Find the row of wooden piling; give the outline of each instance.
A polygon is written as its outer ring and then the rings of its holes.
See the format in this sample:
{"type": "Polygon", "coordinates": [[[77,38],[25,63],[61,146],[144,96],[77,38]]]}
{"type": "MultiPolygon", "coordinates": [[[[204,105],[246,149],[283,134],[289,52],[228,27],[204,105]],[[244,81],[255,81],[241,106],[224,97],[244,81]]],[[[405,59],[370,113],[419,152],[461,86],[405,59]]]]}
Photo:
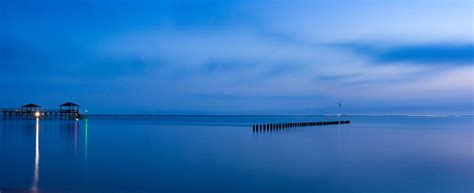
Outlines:
{"type": "Polygon", "coordinates": [[[252,125],[252,130],[255,131],[264,131],[271,130],[288,128],[295,127],[299,127],[316,126],[331,125],[344,124],[348,124],[351,122],[347,120],[344,121],[334,121],[314,122],[307,122],[287,123],[280,123],[260,124],[256,124],[252,125]]]}
{"type": "Polygon", "coordinates": [[[82,119],[85,117],[78,114],[69,113],[59,114],[46,114],[42,113],[37,116],[34,112],[20,113],[6,113],[0,112],[0,120],[32,120],[37,118],[47,120],[57,120],[55,119],[62,120],[67,120],[82,119]]]}

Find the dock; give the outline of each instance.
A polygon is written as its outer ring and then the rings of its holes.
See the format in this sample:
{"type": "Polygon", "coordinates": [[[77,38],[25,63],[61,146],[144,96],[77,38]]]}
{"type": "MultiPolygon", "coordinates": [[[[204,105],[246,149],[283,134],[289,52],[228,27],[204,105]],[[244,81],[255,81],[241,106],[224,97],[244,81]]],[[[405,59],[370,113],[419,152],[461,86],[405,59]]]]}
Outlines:
{"type": "Polygon", "coordinates": [[[41,106],[31,103],[23,106],[19,108],[0,108],[0,118],[4,120],[20,120],[37,119],[35,118],[44,119],[55,119],[66,120],[83,119],[84,117],[80,112],[79,105],[71,102],[66,102],[68,103],[61,104],[58,109],[42,109],[41,106]]]}

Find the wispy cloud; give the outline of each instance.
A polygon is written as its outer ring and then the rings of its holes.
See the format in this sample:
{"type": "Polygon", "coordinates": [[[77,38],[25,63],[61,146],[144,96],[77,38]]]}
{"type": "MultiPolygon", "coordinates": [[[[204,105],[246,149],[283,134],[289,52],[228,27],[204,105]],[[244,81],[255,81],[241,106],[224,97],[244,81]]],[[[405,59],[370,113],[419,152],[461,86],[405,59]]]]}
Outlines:
{"type": "Polygon", "coordinates": [[[371,59],[376,64],[410,63],[415,65],[419,64],[424,65],[452,65],[456,66],[461,65],[474,65],[474,44],[453,44],[448,43],[444,44],[415,44],[387,46],[374,44],[371,45],[367,44],[349,44],[345,45],[350,49],[358,53],[371,59]]]}

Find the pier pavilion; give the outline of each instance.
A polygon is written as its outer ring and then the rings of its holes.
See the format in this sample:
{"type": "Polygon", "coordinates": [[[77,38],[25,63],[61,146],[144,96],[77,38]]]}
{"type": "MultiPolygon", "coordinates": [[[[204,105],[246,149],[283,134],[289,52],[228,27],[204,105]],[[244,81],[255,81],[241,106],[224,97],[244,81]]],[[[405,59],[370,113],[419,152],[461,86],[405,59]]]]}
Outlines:
{"type": "Polygon", "coordinates": [[[66,102],[68,103],[63,103],[65,104],[60,105],[60,111],[63,112],[78,112],[79,110],[79,105],[76,104],[71,102],[66,102]]]}
{"type": "Polygon", "coordinates": [[[59,113],[60,111],[60,117],[71,118],[79,118],[80,116],[79,105],[76,104],[71,102],[68,102],[61,105],[60,106],[59,113]]]}
{"type": "Polygon", "coordinates": [[[41,106],[31,103],[29,104],[23,105],[21,108],[22,111],[32,112],[36,112],[41,110],[41,106]]]}

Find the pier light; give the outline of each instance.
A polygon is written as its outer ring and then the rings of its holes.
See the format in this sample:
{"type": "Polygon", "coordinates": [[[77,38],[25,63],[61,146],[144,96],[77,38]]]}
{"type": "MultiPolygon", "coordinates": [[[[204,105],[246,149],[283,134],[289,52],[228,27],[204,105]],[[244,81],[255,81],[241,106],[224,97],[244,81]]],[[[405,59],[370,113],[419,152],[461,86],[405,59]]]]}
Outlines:
{"type": "Polygon", "coordinates": [[[40,112],[35,112],[35,117],[40,117],[40,112]]]}

